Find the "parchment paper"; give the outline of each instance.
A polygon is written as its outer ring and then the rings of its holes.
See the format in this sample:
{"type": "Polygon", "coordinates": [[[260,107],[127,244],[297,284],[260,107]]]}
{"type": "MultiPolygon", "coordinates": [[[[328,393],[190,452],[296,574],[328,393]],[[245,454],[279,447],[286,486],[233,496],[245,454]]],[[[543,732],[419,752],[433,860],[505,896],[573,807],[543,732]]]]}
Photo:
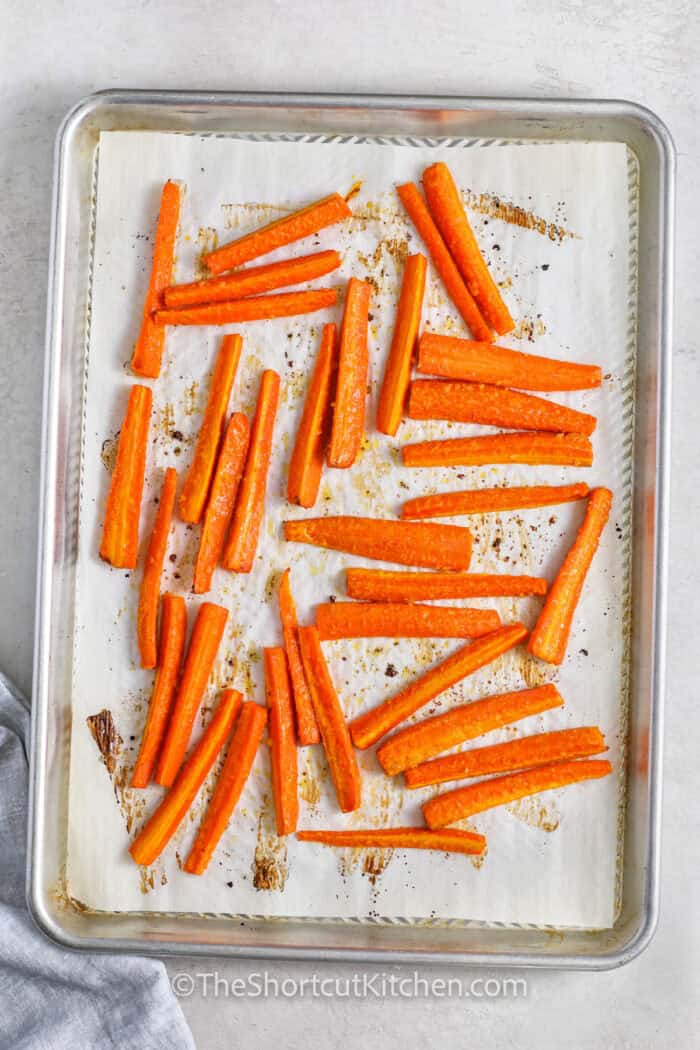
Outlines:
{"type": "MultiPolygon", "coordinates": [[[[619,144],[371,143],[347,138],[273,141],[158,133],[105,133],[100,138],[96,184],[95,240],[86,383],[74,682],[67,882],[69,895],[89,908],[320,917],[455,920],[604,928],[615,921],[627,666],[629,515],[633,382],[636,167],[619,144]],[[412,851],[356,852],[276,839],[271,804],[267,748],[262,746],[246,790],[207,873],[199,879],[180,871],[214,776],[154,869],[139,870],[126,852],[130,839],[159,801],[161,788],[136,793],[125,787],[137,752],[153,676],[137,667],[135,615],[140,574],[110,570],[97,556],[109,472],[130,383],[128,365],[147,285],[161,184],[169,177],[186,185],[174,280],[185,281],[200,273],[200,252],[331,191],[357,188],[353,220],[293,247],[295,253],[336,246],[343,254],[342,271],[316,283],[342,287],[350,274],[367,277],[376,285],[371,310],[371,386],[366,447],[352,470],[326,470],[314,512],[289,507],[283,498],[288,457],[323,322],[342,317],[342,305],[318,315],[241,326],[245,348],[230,407],[251,413],[263,367],[281,372],[282,392],[265,518],[254,571],[237,577],[218,569],[210,597],[231,610],[227,632],[195,732],[199,733],[221,687],[232,684],[263,704],[261,646],[281,643],[276,601],[277,574],[289,564],[301,620],[311,620],[315,603],[344,595],[342,568],[369,561],[283,542],[280,522],[309,513],[394,516],[403,500],[417,494],[500,483],[605,483],[616,492],[613,515],[589,575],[565,663],[559,670],[536,663],[521,650],[482,670],[442,696],[418,717],[485,695],[554,679],[566,700],[565,709],[529,719],[475,742],[482,745],[545,729],[599,724],[606,734],[616,774],[478,815],[469,824],[489,837],[484,860],[412,851]],[[391,336],[402,258],[423,246],[399,209],[393,188],[439,158],[447,160],[470,205],[477,235],[518,324],[502,344],[604,366],[602,390],[556,397],[598,415],[594,468],[402,469],[398,445],[427,436],[455,436],[480,430],[457,424],[406,422],[395,441],[374,432],[377,387],[391,336]],[[85,720],[103,709],[110,711],[121,742],[107,770],[85,720]]],[[[164,368],[157,382],[141,536],[146,543],[164,467],[176,466],[184,476],[207,396],[209,377],[222,334],[234,327],[168,329],[164,368]]],[[[457,520],[475,532],[474,570],[554,574],[582,518],[582,504],[457,520]]],[[[438,789],[409,792],[382,774],[372,751],[358,754],[364,783],[363,809],[340,816],[320,746],[300,752],[301,827],[421,824],[419,803],[438,789]]],[[[380,701],[461,643],[372,640],[326,643],[324,651],[349,718],[380,701]]],[[[189,593],[199,530],[177,522],[171,537],[163,587],[187,595],[191,623],[200,600],[189,593]]],[[[423,324],[438,331],[467,334],[431,268],[423,324]]],[[[498,608],[504,620],[535,622],[538,600],[475,601],[498,608]]]]}

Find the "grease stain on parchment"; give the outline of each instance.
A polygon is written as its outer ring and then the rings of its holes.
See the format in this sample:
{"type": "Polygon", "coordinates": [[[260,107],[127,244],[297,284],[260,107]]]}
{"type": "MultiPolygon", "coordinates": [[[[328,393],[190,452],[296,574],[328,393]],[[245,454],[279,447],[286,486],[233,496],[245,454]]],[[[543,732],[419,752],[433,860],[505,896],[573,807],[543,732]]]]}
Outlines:
{"type": "Polygon", "coordinates": [[[550,833],[556,831],[560,824],[561,816],[554,803],[549,807],[543,805],[537,796],[517,800],[506,807],[508,812],[520,821],[531,827],[550,833]]]}
{"type": "MultiPolygon", "coordinates": [[[[127,754],[123,738],[119,733],[110,710],[105,708],[86,719],[87,726],[99,752],[101,761],[105,767],[112,783],[115,798],[125,823],[127,833],[130,835],[136,823],[143,817],[145,806],[145,799],[129,786],[133,763],[127,754]]],[[[136,694],[136,706],[142,704],[144,699],[140,694],[136,694]]]]}
{"type": "Polygon", "coordinates": [[[103,465],[110,475],[115,469],[119,443],[120,429],[114,435],[104,440],[101,447],[100,456],[103,465]]]}
{"type": "Polygon", "coordinates": [[[578,238],[577,234],[554,222],[548,220],[527,209],[507,201],[503,201],[499,196],[489,193],[483,193],[477,194],[470,190],[461,192],[462,197],[467,208],[489,217],[499,219],[509,224],[533,231],[548,238],[555,243],[561,243],[567,239],[578,238]]]}
{"type": "Polygon", "coordinates": [[[285,839],[276,835],[274,828],[274,817],[270,808],[269,796],[265,795],[263,799],[258,825],[257,839],[252,867],[253,885],[257,891],[283,891],[288,875],[287,847],[285,839]]]}
{"type": "Polygon", "coordinates": [[[197,252],[194,265],[194,280],[200,280],[205,279],[211,276],[209,271],[203,261],[203,257],[207,254],[214,251],[218,248],[218,233],[216,229],[212,227],[200,227],[195,242],[197,252]]]}

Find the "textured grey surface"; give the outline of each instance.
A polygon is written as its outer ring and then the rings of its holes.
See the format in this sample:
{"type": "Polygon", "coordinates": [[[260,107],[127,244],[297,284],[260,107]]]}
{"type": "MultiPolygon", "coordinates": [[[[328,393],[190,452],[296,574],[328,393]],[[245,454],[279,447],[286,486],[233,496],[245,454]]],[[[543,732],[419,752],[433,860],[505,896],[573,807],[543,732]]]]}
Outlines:
{"type": "MultiPolygon", "coordinates": [[[[44,0],[16,5],[0,0],[0,70],[0,532],[0,667],[30,689],[41,385],[52,145],[60,117],[77,98],[103,87],[175,87],[268,90],[317,90],[631,98],[654,109],[669,125],[679,151],[677,294],[675,365],[670,651],[667,723],[663,899],[659,933],[646,954],[619,972],[597,975],[531,974],[528,999],[383,1001],[204,998],[196,992],[183,1003],[200,1050],[217,1050],[243,1044],[264,1050],[282,1043],[291,1050],[316,1043],[354,1048],[376,1041],[378,1031],[386,1048],[433,1046],[437,1029],[446,1045],[551,1049],[695,1048],[700,1007],[697,978],[700,932],[697,906],[700,859],[697,798],[700,779],[695,751],[697,631],[700,575],[694,541],[700,509],[700,472],[696,421],[700,382],[692,319],[698,315],[700,275],[697,250],[700,125],[696,87],[700,48],[700,13],[690,0],[589,0],[471,3],[466,0],[254,0],[92,1],[44,0]]],[[[268,968],[277,978],[310,976],[318,967],[278,965],[268,968]]],[[[229,963],[215,968],[229,980],[249,972],[247,963],[229,963]]],[[[210,962],[172,963],[170,971],[211,972],[210,962]]],[[[338,966],[323,972],[347,976],[351,968],[338,966]]]]}

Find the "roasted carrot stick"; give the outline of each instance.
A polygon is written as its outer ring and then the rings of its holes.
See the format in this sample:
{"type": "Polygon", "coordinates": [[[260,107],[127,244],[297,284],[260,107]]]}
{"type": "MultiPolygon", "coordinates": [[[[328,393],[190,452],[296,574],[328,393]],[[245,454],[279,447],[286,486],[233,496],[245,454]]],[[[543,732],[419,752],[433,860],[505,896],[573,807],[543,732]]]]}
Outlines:
{"type": "Polygon", "coordinates": [[[138,865],[150,865],[160,855],[181,822],[210,770],[230,731],[241,705],[241,694],[234,690],[228,690],[223,693],[216,709],[205,731],[182,767],[176,781],[135,839],[129,849],[133,859],[138,865]]]}
{"type": "Polygon", "coordinates": [[[262,376],[251,433],[248,454],[227,540],[223,551],[223,566],[229,570],[244,573],[250,572],[255,557],[261,525],[264,513],[267,477],[271,455],[274,425],[279,399],[280,379],[278,373],[272,370],[265,370],[262,376]]]}
{"type": "Polygon", "coordinates": [[[414,498],[405,502],[400,510],[403,519],[421,519],[446,516],[450,517],[460,515],[533,508],[560,504],[586,498],[590,491],[585,482],[561,486],[520,486],[498,487],[438,494],[414,498]]]}
{"type": "Polygon", "coordinates": [[[301,315],[314,312],[332,306],[336,300],[336,290],[331,288],[266,295],[237,300],[210,303],[176,309],[158,309],[154,315],[155,321],[158,325],[223,325],[301,315]]]}
{"type": "Polygon", "coordinates": [[[204,818],[191,849],[183,866],[185,871],[191,874],[201,875],[206,869],[237,804],[251,769],[264,732],[267,716],[265,708],[253,702],[244,702],[227,753],[226,758],[204,818]]]}
{"type": "Polygon", "coordinates": [[[418,253],[407,257],[405,265],[393,336],[380,393],[377,414],[377,429],[381,432],[394,436],[398,429],[403,413],[421,316],[427,268],[427,261],[424,255],[418,253]]]}
{"type": "Polygon", "coordinates": [[[507,433],[465,438],[421,442],[402,447],[402,459],[405,467],[458,466],[476,466],[492,464],[507,464],[556,465],[590,467],[593,462],[593,449],[589,438],[580,434],[531,433],[507,433]]]}
{"type": "Polygon", "coordinates": [[[339,468],[348,468],[353,464],[360,449],[364,432],[369,358],[368,351],[368,318],[371,290],[370,283],[351,277],[348,283],[339,347],[337,378],[330,440],[327,457],[329,466],[339,468]]]}
{"type": "Polygon", "coordinates": [[[425,719],[394,734],[378,749],[377,756],[387,775],[393,775],[418,766],[434,756],[456,745],[511,723],[563,705],[564,701],[556,688],[551,683],[539,687],[496,695],[457,706],[442,714],[425,719]]]}
{"type": "Polygon", "coordinates": [[[514,322],[482,255],[468,220],[459,192],[447,165],[441,161],[425,169],[421,178],[429,209],[466,284],[486,322],[501,335],[514,328],[514,322]]]}
{"type": "Polygon", "coordinates": [[[132,774],[131,788],[145,788],[149,783],[165,733],[180,670],[185,643],[187,616],[185,601],[183,596],[165,593],[161,601],[161,623],[159,660],[138,757],[132,774]]]}
{"type": "Polygon", "coordinates": [[[590,760],[557,762],[534,769],[493,778],[449,791],[426,802],[422,807],[425,820],[430,828],[437,828],[496,806],[500,806],[523,797],[586,780],[604,777],[613,771],[609,760],[590,760]]]}
{"type": "Polygon", "coordinates": [[[264,648],[264,666],[269,723],[270,752],[273,792],[277,835],[282,836],[296,831],[299,809],[297,782],[298,773],[293,704],[285,650],[280,647],[264,648]]]}
{"type": "Polygon", "coordinates": [[[564,391],[595,388],[601,386],[602,374],[600,367],[547,358],[497,346],[490,343],[471,341],[425,331],[419,341],[418,368],[420,372],[457,380],[464,380],[526,390],[551,391],[564,391]]]}
{"type": "Polygon", "coordinates": [[[178,502],[179,515],[183,521],[194,524],[200,521],[207,500],[223,430],[229,400],[241,355],[242,339],[240,335],[234,334],[223,338],[212,376],[208,400],[191,465],[185,480],[178,502]]]}
{"type": "Polygon", "coordinates": [[[416,679],[397,694],[354,720],[349,727],[356,747],[364,749],[372,745],[397,725],[409,717],[438,695],[523,641],[528,633],[523,624],[515,623],[500,628],[467,644],[416,679]]]}
{"type": "Polygon", "coordinates": [[[560,664],[564,659],[571,629],[573,618],[592,559],[598,547],[601,535],[609,516],[612,503],[612,492],[606,488],[596,488],[592,492],[588,502],[585,518],[550,590],[531,637],[528,648],[534,656],[551,663],[560,664]]]}
{"type": "Polygon", "coordinates": [[[136,385],[131,388],[128,403],[120,434],[116,462],[107,499],[100,550],[100,557],[116,568],[135,568],[138,556],[138,544],[139,522],[145,471],[147,446],[152,400],[151,389],[144,386],[136,385]]]}
{"type": "Polygon", "coordinates": [[[457,754],[442,757],[405,770],[405,781],[408,788],[415,788],[463,778],[468,778],[535,767],[553,762],[587,757],[607,750],[604,736],[598,727],[582,727],[573,729],[542,733],[494,745],[468,750],[457,754]]]}
{"type": "Polygon", "coordinates": [[[149,287],[146,297],[140,334],[134,348],[131,364],[132,371],[138,375],[150,378],[157,378],[160,370],[166,332],[153,320],[153,313],[164,305],[163,292],[171,282],[174,257],[174,250],[180,210],[181,192],[178,184],[168,180],[163,187],[158,218],[149,287]]]}
{"type": "Polygon", "coordinates": [[[468,529],[458,526],[417,523],[347,516],[310,518],[284,522],[285,539],[289,541],[305,543],[346,552],[363,557],[431,568],[456,570],[468,568],[471,556],[472,537],[468,529]]]}
{"type": "Polygon", "coordinates": [[[343,712],[324,657],[318,632],[315,627],[299,627],[300,648],[315,714],[340,808],[344,813],[356,810],[361,804],[361,781],[357,761],[343,712]]]}
{"type": "Polygon", "coordinates": [[[220,560],[245,463],[248,448],[250,427],[246,416],[240,413],[233,413],[227,427],[217,461],[203,522],[193,580],[193,591],[198,594],[207,592],[210,588],[214,571],[220,560]]]}
{"type": "Polygon", "coordinates": [[[336,847],[403,849],[419,849],[461,853],[469,855],[482,854],[486,846],[486,838],[475,833],[453,829],[449,832],[434,832],[422,828],[406,827],[375,829],[356,829],[349,831],[314,830],[297,832],[297,840],[309,842],[314,842],[336,847]]]}
{"type": "Polygon", "coordinates": [[[184,666],[166,736],[156,769],[155,780],[160,785],[170,787],[177,774],[188,746],[194,719],[212,669],[223,634],[228,614],[226,608],[206,602],[200,606],[190,640],[184,666]]]}
{"type": "Polygon", "coordinates": [[[177,471],[173,468],[168,468],[165,473],[161,489],[159,503],[146,555],[144,570],[141,582],[137,615],[137,636],[142,668],[155,668],[157,661],[157,622],[161,575],[173,513],[177,483],[177,471]]]}
{"type": "Polygon", "coordinates": [[[346,573],[346,589],[349,597],[366,602],[407,602],[427,600],[484,597],[541,595],[547,592],[547,579],[521,575],[438,572],[413,572],[347,568],[346,573]]]}
{"type": "Polygon", "coordinates": [[[303,411],[290,461],[287,486],[287,501],[309,508],[313,506],[318,494],[325,456],[325,442],[329,436],[332,413],[333,382],[337,364],[336,325],[331,323],[324,326],[319,352],[307,392],[303,411]]]}
{"type": "Polygon", "coordinates": [[[397,187],[397,192],[404,207],[416,228],[428,251],[432,261],[454,303],[475,339],[488,341],[491,337],[491,331],[465,283],[415,183],[408,183],[397,187]]]}
{"type": "Polygon", "coordinates": [[[323,251],[308,255],[249,268],[236,273],[167,288],[164,293],[164,301],[167,308],[175,308],[217,301],[229,301],[262,294],[281,288],[309,281],[333,271],[340,266],[341,260],[338,251],[323,251]]]}
{"type": "Polygon", "coordinates": [[[492,632],[501,625],[500,615],[494,610],[454,608],[404,603],[372,603],[334,602],[318,605],[316,609],[317,625],[322,640],[332,640],[361,637],[393,637],[413,638],[446,637],[473,638],[492,632]]]}
{"type": "Polygon", "coordinates": [[[217,274],[234,268],[279,248],[310,236],[325,228],[353,215],[341,194],[335,193],[308,206],[276,220],[257,230],[241,237],[206,255],[203,261],[212,274],[217,274]]]}
{"type": "Polygon", "coordinates": [[[280,579],[278,595],[280,617],[292,686],[296,717],[297,738],[300,745],[305,746],[318,743],[321,738],[316,720],[299,648],[297,613],[291,589],[290,569],[286,569],[280,579]]]}

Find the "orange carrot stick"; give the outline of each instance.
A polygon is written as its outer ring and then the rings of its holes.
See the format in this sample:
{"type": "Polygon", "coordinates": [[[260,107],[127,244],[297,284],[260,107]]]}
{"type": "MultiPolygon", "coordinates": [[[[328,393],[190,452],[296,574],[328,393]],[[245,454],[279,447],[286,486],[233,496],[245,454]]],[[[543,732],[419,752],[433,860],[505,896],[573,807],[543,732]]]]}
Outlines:
{"type": "Polygon", "coordinates": [[[159,663],[154,682],[146,721],[138,756],[131,779],[131,788],[145,788],[149,783],[165,733],[180,670],[185,643],[187,616],[185,601],[182,596],[167,593],[162,596],[159,663]]]}
{"type": "Polygon", "coordinates": [[[177,309],[160,309],[154,314],[155,322],[159,325],[191,326],[195,325],[223,325],[301,315],[318,311],[334,305],[336,298],[336,290],[330,288],[265,295],[230,301],[209,303],[177,309]]]}
{"type": "Polygon", "coordinates": [[[231,571],[245,573],[250,572],[254,561],[265,505],[266,484],[272,449],[272,442],[275,419],[279,400],[280,378],[277,372],[267,369],[262,376],[251,434],[246,463],[223,556],[223,566],[231,571]]]}
{"type": "Polygon", "coordinates": [[[151,389],[144,386],[136,385],[131,388],[128,403],[120,434],[116,462],[107,499],[100,550],[100,557],[116,568],[135,568],[138,556],[138,544],[139,522],[145,471],[147,446],[152,400],[151,389]]]}
{"type": "Polygon", "coordinates": [[[298,820],[299,806],[297,785],[298,769],[292,698],[285,650],[280,647],[264,648],[264,665],[269,722],[270,752],[273,792],[277,834],[281,836],[295,832],[298,820]]]}
{"type": "Polygon", "coordinates": [[[596,488],[592,492],[588,502],[585,518],[551,588],[532,634],[528,648],[534,656],[551,663],[560,664],[565,656],[574,615],[591,562],[598,547],[601,535],[609,516],[612,503],[612,492],[606,488],[596,488]]]}
{"type": "Polygon", "coordinates": [[[408,718],[431,700],[464,678],[492,661],[524,640],[528,633],[523,624],[515,623],[500,628],[467,644],[420,676],[397,694],[354,720],[351,724],[350,729],[355,746],[361,749],[371,746],[398,724],[408,718]]]}
{"type": "Polygon", "coordinates": [[[397,192],[404,207],[416,228],[428,251],[432,261],[454,303],[475,339],[489,341],[491,337],[491,331],[465,283],[418,189],[414,183],[408,183],[397,187],[397,192]]]}
{"type": "Polygon", "coordinates": [[[157,661],[157,621],[161,574],[173,512],[177,483],[177,471],[173,468],[168,468],[165,473],[161,489],[159,503],[146,555],[144,570],[141,582],[137,615],[137,636],[142,668],[155,668],[157,661]]]}
{"type": "Polygon", "coordinates": [[[480,514],[499,511],[533,508],[561,504],[586,498],[590,491],[585,482],[561,486],[518,486],[498,487],[438,494],[414,498],[405,502],[400,512],[403,519],[418,519],[469,514],[480,514]]]}
{"type": "Polygon", "coordinates": [[[325,456],[325,442],[329,435],[332,412],[333,381],[337,363],[336,326],[331,323],[324,326],[319,352],[307,392],[303,411],[290,461],[287,486],[287,501],[309,508],[313,506],[318,494],[325,456]]]}
{"type": "Polygon", "coordinates": [[[356,829],[348,831],[315,830],[297,832],[297,838],[301,841],[321,843],[329,846],[354,848],[419,849],[461,853],[469,855],[482,854],[486,847],[486,839],[481,835],[471,832],[454,829],[448,832],[435,832],[422,828],[404,827],[373,829],[356,829]]]}
{"type": "Polygon", "coordinates": [[[297,613],[291,589],[290,569],[286,569],[280,579],[278,595],[280,617],[292,686],[296,717],[297,740],[302,747],[320,742],[320,736],[309,689],[306,679],[299,646],[297,613]]]}
{"type": "Polygon", "coordinates": [[[504,334],[514,328],[514,322],[482,255],[468,220],[458,189],[446,164],[439,162],[425,169],[421,178],[429,209],[466,284],[487,323],[499,334],[504,334]]]}
{"type": "Polygon", "coordinates": [[[329,467],[346,468],[352,466],[360,449],[364,432],[369,358],[368,351],[368,318],[371,290],[370,283],[351,277],[348,283],[343,321],[341,329],[336,388],[330,440],[327,456],[329,467]]]}
{"type": "Polygon", "coordinates": [[[315,714],[340,808],[344,813],[356,810],[361,804],[361,781],[357,761],[344,715],[324,657],[318,632],[315,627],[299,627],[300,648],[315,714]]]}
{"type": "Polygon", "coordinates": [[[229,301],[262,294],[281,288],[313,280],[338,268],[342,262],[338,251],[323,251],[308,255],[253,267],[236,273],[167,288],[164,293],[164,301],[167,308],[175,308],[217,301],[229,301]]]}
{"type": "Polygon", "coordinates": [[[381,388],[377,412],[377,429],[381,432],[394,436],[402,419],[420,321],[426,280],[427,262],[425,255],[418,253],[407,257],[405,265],[392,342],[381,388]]]}
{"type": "Polygon", "coordinates": [[[180,767],[188,745],[195,716],[211,673],[224,630],[228,614],[226,608],[206,602],[200,606],[192,632],[180,682],[166,736],[156,770],[155,781],[166,788],[171,786],[180,767]]]}
{"type": "Polygon", "coordinates": [[[579,434],[557,434],[532,432],[528,433],[507,433],[465,438],[421,442],[402,447],[403,466],[412,467],[456,466],[476,466],[492,464],[507,464],[556,465],[590,467],[593,462],[593,449],[589,438],[579,434]]]}
{"type": "Polygon", "coordinates": [[[219,778],[194,842],[183,866],[185,871],[191,874],[200,875],[205,871],[218,844],[227,826],[247,780],[263,735],[267,719],[267,710],[254,702],[245,702],[242,707],[219,778]]]}
{"type": "Polygon", "coordinates": [[[150,280],[145,302],[141,330],[133,352],[131,368],[134,373],[149,378],[157,378],[160,370],[166,332],[153,320],[153,313],[164,305],[163,292],[171,282],[174,259],[174,249],[180,210],[181,192],[178,184],[168,181],[163,185],[159,215],[156,228],[155,241],[150,280]]]}
{"type": "Polygon", "coordinates": [[[547,358],[497,346],[490,343],[471,341],[425,331],[419,341],[418,368],[420,372],[457,380],[463,380],[525,390],[564,391],[595,388],[601,386],[602,374],[600,367],[547,358]]]}
{"type": "Polygon", "coordinates": [[[284,522],[285,539],[289,541],[305,543],[346,552],[363,557],[431,568],[456,570],[468,568],[471,556],[472,537],[468,529],[463,527],[347,516],[310,518],[284,522]]]}
{"type": "Polygon", "coordinates": [[[241,694],[234,690],[227,690],[222,695],[218,705],[206,729],[183,766],[174,784],[128,849],[135,862],[140,865],[151,865],[166,846],[187,812],[205,779],[225,741],[241,706],[241,694]]]}
{"type": "Polygon", "coordinates": [[[322,640],[332,640],[361,637],[412,638],[444,637],[473,638],[490,633],[501,625],[500,615],[494,610],[452,608],[404,603],[370,603],[335,602],[318,605],[316,609],[317,625],[322,640]]]}
{"type": "Polygon", "coordinates": [[[424,803],[422,807],[425,820],[430,828],[437,828],[483,811],[524,797],[585,780],[604,777],[613,771],[611,764],[607,759],[557,762],[534,769],[493,778],[447,792],[424,803]]]}
{"type": "Polygon", "coordinates": [[[463,778],[468,778],[535,767],[553,762],[587,757],[607,750],[604,736],[598,727],[582,727],[573,729],[542,733],[494,745],[474,749],[432,760],[405,771],[406,787],[415,788],[463,778]]]}
{"type": "Polygon", "coordinates": [[[539,687],[496,695],[457,706],[442,714],[425,719],[394,734],[378,749],[377,756],[385,772],[392,776],[420,765],[449,748],[519,720],[562,706],[564,702],[558,690],[550,683],[539,687]]]}
{"type": "Polygon", "coordinates": [[[219,248],[205,256],[203,261],[212,274],[217,274],[234,268],[277,249],[310,236],[325,228],[353,215],[341,194],[335,193],[306,207],[274,221],[219,248]]]}
{"type": "Polygon", "coordinates": [[[542,595],[547,591],[547,579],[521,575],[438,572],[413,572],[347,568],[346,573],[346,588],[348,596],[359,601],[402,602],[463,598],[542,595]]]}
{"type": "Polygon", "coordinates": [[[242,339],[240,335],[234,334],[223,338],[212,376],[207,405],[191,465],[182,488],[178,503],[179,514],[183,521],[194,524],[200,521],[207,500],[223,430],[229,400],[241,355],[242,339]]]}

